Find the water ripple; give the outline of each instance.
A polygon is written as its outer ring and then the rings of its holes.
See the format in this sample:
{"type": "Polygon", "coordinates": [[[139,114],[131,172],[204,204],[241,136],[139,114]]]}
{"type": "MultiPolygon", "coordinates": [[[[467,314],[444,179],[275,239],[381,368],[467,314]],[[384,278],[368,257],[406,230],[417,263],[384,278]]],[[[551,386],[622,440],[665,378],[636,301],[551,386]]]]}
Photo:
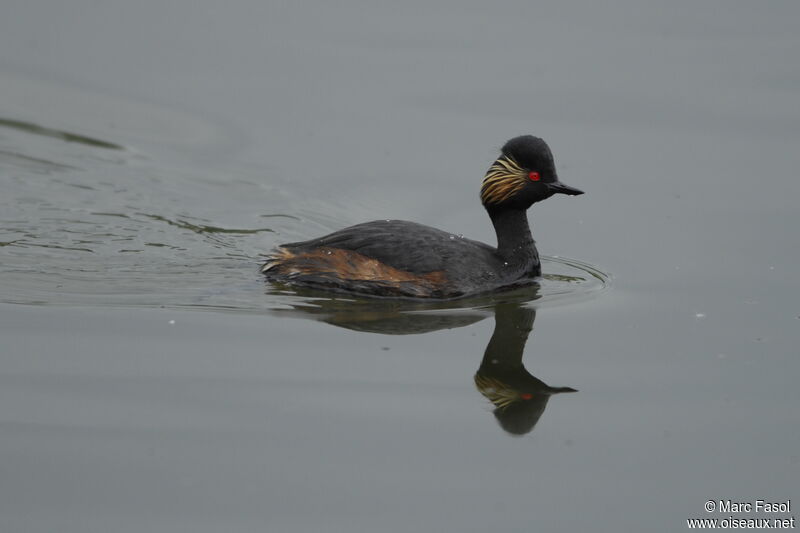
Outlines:
{"type": "MultiPolygon", "coordinates": [[[[270,177],[235,174],[235,178],[216,175],[210,170],[173,167],[109,142],[29,122],[0,118],[0,142],[0,206],[0,302],[46,305],[68,305],[165,307],[267,313],[323,307],[326,311],[355,300],[338,296],[275,291],[258,272],[262,254],[279,243],[308,237],[305,232],[321,233],[351,223],[346,207],[312,203],[263,184],[271,182],[270,177]],[[113,158],[97,153],[97,148],[118,151],[113,158]]],[[[498,301],[512,300],[541,306],[590,297],[610,284],[608,276],[591,265],[566,258],[546,257],[542,261],[545,274],[533,292],[529,289],[443,303],[409,304],[378,304],[374,298],[354,305],[368,313],[384,313],[387,305],[394,312],[411,312],[479,310],[498,301]]]]}
{"type": "Polygon", "coordinates": [[[64,141],[74,143],[78,143],[93,147],[117,150],[124,150],[122,146],[106,141],[97,139],[74,133],[45,127],[29,122],[4,118],[0,118],[0,127],[18,130],[31,134],[47,137],[55,138],[64,141]]]}

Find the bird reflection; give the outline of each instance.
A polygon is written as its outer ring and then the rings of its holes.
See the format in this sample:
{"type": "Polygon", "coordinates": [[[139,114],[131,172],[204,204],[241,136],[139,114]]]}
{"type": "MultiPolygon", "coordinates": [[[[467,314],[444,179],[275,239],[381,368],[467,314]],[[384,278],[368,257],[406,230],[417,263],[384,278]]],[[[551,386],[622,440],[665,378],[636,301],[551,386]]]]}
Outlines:
{"type": "Polygon", "coordinates": [[[551,395],[577,391],[568,387],[551,387],[527,371],[522,361],[524,349],[536,319],[536,310],[525,305],[538,298],[538,286],[529,286],[510,292],[455,302],[422,302],[353,298],[348,296],[336,297],[315,291],[273,291],[273,295],[291,294],[290,309],[274,309],[273,313],[315,319],[340,327],[357,331],[395,335],[416,334],[467,326],[494,314],[495,328],[474,378],[477,389],[494,406],[493,413],[501,428],[511,435],[520,436],[531,432],[541,418],[551,395]]]}
{"type": "Polygon", "coordinates": [[[502,303],[495,306],[495,328],[475,377],[476,388],[495,406],[494,415],[502,428],[507,432],[514,435],[525,435],[533,429],[543,413],[551,395],[566,392],[576,392],[576,389],[565,387],[551,387],[528,372],[522,362],[524,348],[535,321],[536,311],[516,303],[502,303]]]}

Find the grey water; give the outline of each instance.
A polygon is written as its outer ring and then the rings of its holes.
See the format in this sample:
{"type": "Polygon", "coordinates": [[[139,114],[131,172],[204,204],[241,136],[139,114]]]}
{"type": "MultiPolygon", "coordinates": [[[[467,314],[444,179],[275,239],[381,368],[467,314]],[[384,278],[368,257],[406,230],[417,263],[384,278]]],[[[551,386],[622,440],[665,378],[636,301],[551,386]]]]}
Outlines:
{"type": "Polygon", "coordinates": [[[691,518],[793,518],[800,503],[800,361],[800,212],[800,66],[799,8],[795,2],[616,3],[344,2],[269,3],[247,2],[11,2],[4,2],[0,36],[0,530],[14,532],[201,531],[684,531],[691,518]],[[545,273],[538,287],[454,302],[424,303],[361,298],[268,286],[258,273],[259,264],[272,247],[372,219],[405,218],[491,243],[495,234],[477,199],[481,177],[505,139],[529,132],[549,141],[561,179],[587,194],[538,203],[529,212],[545,273]],[[791,500],[790,512],[725,514],[719,503],[791,500]]]}

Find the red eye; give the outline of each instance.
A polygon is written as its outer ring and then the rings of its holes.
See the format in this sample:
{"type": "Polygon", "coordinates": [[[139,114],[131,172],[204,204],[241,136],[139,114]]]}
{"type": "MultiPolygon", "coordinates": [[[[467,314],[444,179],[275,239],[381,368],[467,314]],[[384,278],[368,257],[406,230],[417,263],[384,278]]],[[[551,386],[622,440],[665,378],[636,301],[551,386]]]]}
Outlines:
{"type": "Polygon", "coordinates": [[[532,181],[538,181],[540,180],[540,176],[538,172],[533,171],[529,173],[529,179],[532,181]]]}

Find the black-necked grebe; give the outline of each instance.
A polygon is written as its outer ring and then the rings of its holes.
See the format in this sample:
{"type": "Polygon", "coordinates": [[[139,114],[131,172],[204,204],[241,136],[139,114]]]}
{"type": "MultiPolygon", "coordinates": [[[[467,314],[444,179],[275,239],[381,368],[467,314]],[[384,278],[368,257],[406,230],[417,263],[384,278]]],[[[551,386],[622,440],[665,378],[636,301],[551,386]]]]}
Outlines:
{"type": "Polygon", "coordinates": [[[556,194],[578,195],[583,193],[558,181],[552,154],[544,140],[527,135],[511,139],[502,147],[501,154],[488,170],[483,180],[479,196],[494,225],[498,243],[495,247],[417,223],[397,220],[373,221],[346,228],[313,240],[281,245],[269,258],[261,269],[270,281],[302,286],[347,291],[378,296],[447,299],[512,288],[528,284],[541,274],[540,260],[528,223],[526,210],[533,204],[556,194]]]}

